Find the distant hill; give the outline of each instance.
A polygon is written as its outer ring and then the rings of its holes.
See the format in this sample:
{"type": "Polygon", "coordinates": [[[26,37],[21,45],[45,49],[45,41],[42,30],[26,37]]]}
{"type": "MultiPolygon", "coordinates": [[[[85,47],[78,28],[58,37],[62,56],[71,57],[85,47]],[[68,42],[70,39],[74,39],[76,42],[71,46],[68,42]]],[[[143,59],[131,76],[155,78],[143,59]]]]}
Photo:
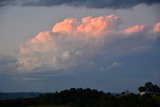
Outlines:
{"type": "Polygon", "coordinates": [[[41,94],[43,93],[33,92],[25,92],[11,93],[4,93],[0,92],[0,100],[7,100],[21,98],[29,98],[33,97],[31,98],[37,97],[41,94]]]}

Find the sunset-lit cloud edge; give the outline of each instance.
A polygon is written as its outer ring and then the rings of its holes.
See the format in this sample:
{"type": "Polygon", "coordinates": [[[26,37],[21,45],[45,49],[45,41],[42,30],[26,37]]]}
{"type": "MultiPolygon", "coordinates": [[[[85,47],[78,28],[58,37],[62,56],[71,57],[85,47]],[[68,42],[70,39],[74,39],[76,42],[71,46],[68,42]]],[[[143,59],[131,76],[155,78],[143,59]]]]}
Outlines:
{"type": "MultiPolygon", "coordinates": [[[[113,48],[112,50],[116,50],[113,46],[109,47],[108,45],[121,41],[121,39],[124,40],[127,36],[127,38],[131,38],[134,36],[138,37],[142,36],[144,40],[141,41],[145,42],[146,39],[154,39],[159,37],[159,23],[157,23],[151,27],[150,27],[143,25],[134,25],[124,28],[120,29],[119,25],[123,24],[120,18],[116,16],[112,15],[108,15],[110,16],[104,16],[94,17],[88,16],[81,19],[71,18],[69,18],[65,19],[61,22],[56,23],[51,30],[52,31],[47,31],[41,32],[33,38],[28,41],[21,46],[20,47],[20,51],[17,63],[18,65],[17,71],[29,71],[41,69],[57,70],[64,69],[72,68],[77,66],[81,63],[83,63],[83,59],[95,57],[98,57],[99,53],[102,53],[107,50],[104,47],[108,47],[110,48],[108,50],[109,51],[113,48]]],[[[133,47],[126,48],[126,50],[117,49],[117,53],[119,50],[123,53],[130,51],[131,51],[132,48],[139,47],[143,47],[143,44],[136,44],[136,41],[133,42],[133,47]]]]}

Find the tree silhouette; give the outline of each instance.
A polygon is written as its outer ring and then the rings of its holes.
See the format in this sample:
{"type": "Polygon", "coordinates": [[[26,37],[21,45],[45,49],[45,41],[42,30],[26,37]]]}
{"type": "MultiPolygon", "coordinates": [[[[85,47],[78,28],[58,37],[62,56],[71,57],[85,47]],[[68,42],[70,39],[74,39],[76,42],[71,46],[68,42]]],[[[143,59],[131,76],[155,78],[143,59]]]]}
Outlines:
{"type": "MultiPolygon", "coordinates": [[[[98,91],[94,89],[88,89],[90,88],[85,89],[81,88],[71,88],[71,89],[60,91],[62,92],[49,93],[43,94],[35,98],[22,98],[11,100],[0,100],[0,107],[29,107],[27,106],[34,107],[78,107],[160,107],[160,95],[156,95],[146,94],[142,95],[131,93],[125,94],[113,95],[110,93],[105,93],[101,91],[98,91]]],[[[159,92],[160,89],[159,88],[155,83],[155,85],[150,82],[147,82],[144,86],[140,87],[139,88],[140,93],[141,92],[148,88],[148,90],[159,92]]]]}

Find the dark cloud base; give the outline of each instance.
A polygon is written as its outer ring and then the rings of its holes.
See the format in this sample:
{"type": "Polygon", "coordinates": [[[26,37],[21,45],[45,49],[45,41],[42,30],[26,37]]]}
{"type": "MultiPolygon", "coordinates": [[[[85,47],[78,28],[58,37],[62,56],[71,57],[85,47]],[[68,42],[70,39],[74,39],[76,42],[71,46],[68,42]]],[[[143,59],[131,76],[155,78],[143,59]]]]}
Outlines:
{"type": "Polygon", "coordinates": [[[15,5],[28,6],[52,6],[65,5],[77,7],[81,7],[94,8],[107,8],[116,9],[131,8],[139,4],[144,4],[148,5],[159,4],[160,2],[160,0],[11,0],[13,1],[9,0],[1,0],[0,3],[0,7],[5,6],[11,6],[9,5],[13,6],[15,5]]]}

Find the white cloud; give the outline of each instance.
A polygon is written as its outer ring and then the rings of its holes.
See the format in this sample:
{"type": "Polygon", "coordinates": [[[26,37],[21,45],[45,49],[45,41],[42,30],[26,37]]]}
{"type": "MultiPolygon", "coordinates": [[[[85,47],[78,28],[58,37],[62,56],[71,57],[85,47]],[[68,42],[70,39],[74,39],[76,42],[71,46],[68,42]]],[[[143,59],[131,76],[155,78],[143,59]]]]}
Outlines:
{"type": "Polygon", "coordinates": [[[107,70],[112,70],[110,69],[116,68],[124,64],[120,62],[113,62],[112,64],[108,66],[107,70]]]}
{"type": "MultiPolygon", "coordinates": [[[[112,54],[116,53],[126,53],[133,50],[134,48],[139,46],[144,47],[143,45],[148,39],[153,39],[147,35],[155,35],[155,33],[147,31],[145,25],[137,25],[125,28],[126,29],[119,29],[120,23],[121,25],[121,20],[117,17],[113,15],[109,15],[111,16],[87,17],[80,19],[68,18],[63,21],[58,23],[53,26],[52,31],[47,31],[41,32],[36,36],[22,45],[20,47],[20,51],[17,63],[19,65],[17,69],[20,71],[45,70],[58,70],[62,69],[64,70],[75,67],[81,63],[85,64],[84,62],[96,56],[97,58],[103,56],[98,56],[105,51],[111,52],[112,54]],[[135,40],[133,37],[139,38],[135,40]]],[[[121,63],[115,62],[107,68],[110,69],[121,65],[121,63]]],[[[104,57],[108,55],[109,54],[105,54],[104,57]]],[[[145,47],[147,47],[146,43],[145,47]]]]}

